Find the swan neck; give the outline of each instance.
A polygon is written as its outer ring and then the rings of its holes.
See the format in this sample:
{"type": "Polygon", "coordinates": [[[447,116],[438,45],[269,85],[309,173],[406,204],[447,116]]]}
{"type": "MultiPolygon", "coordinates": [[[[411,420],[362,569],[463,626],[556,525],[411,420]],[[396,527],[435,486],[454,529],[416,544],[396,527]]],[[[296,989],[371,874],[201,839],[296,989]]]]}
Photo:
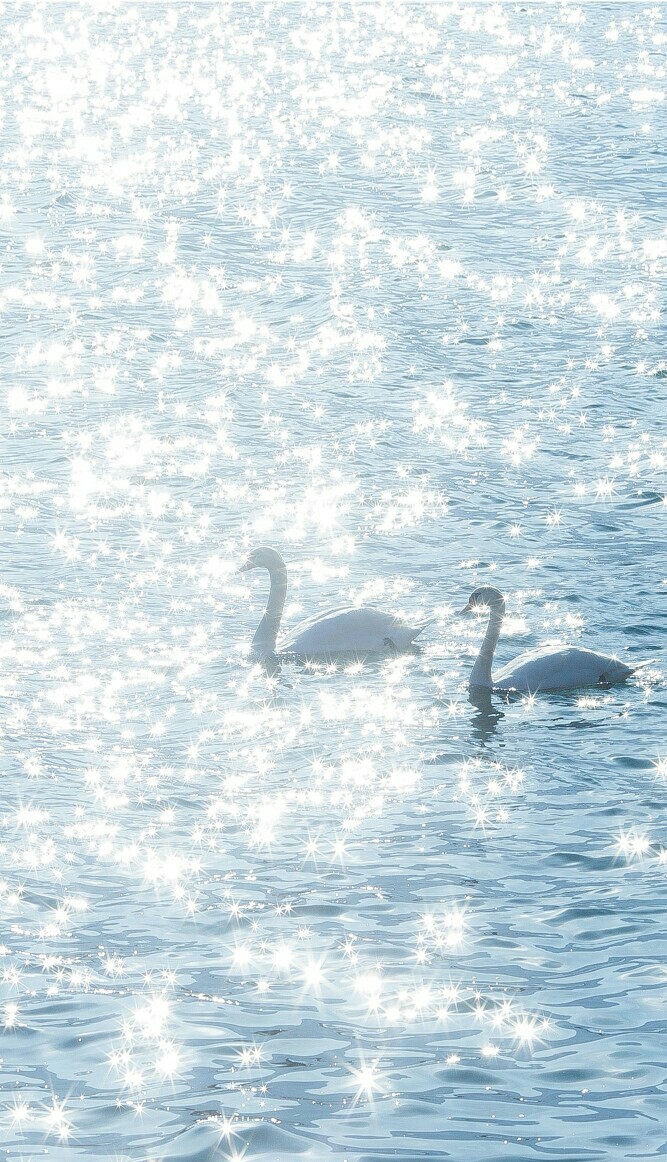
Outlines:
{"type": "Polygon", "coordinates": [[[504,603],[498,607],[492,607],[486,632],[477,658],[470,676],[469,685],[493,689],[492,665],[495,649],[499,638],[505,610],[504,603]]]}
{"type": "Polygon", "coordinates": [[[256,653],[267,654],[274,653],[287,593],[287,571],[283,562],[269,567],[270,589],[266,609],[252,640],[252,648],[256,653]]]}

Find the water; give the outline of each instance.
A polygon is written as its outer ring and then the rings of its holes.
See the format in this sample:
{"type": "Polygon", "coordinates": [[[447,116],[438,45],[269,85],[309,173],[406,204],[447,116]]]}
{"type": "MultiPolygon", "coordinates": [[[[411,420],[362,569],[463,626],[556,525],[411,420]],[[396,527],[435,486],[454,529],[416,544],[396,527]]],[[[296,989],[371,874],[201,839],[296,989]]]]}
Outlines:
{"type": "Polygon", "coordinates": [[[72,6],[6,5],[2,18],[2,590],[2,1095],[0,1159],[191,1162],[221,1159],[388,1160],[646,1159],[664,1156],[665,849],[665,324],[665,77],[667,14],[664,6],[268,5],[72,6]],[[336,666],[254,667],[246,650],[266,599],[266,577],[234,571],[257,543],[280,547],[291,570],[285,625],[331,605],[368,600],[411,617],[436,616],[418,655],[336,666]],[[539,642],[565,638],[652,663],[642,677],[617,688],[474,706],[464,685],[484,625],[453,617],[478,582],[501,586],[509,608],[498,663],[539,642]]]}

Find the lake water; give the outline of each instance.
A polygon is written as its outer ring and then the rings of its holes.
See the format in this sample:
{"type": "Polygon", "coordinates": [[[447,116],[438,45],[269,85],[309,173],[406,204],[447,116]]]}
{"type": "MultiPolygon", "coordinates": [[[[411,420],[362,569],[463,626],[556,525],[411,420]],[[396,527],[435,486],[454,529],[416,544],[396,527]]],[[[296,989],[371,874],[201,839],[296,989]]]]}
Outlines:
{"type": "Polygon", "coordinates": [[[667,1155],[664,1046],[667,744],[665,737],[666,532],[667,16],[665,5],[274,4],[68,5],[5,5],[2,14],[1,316],[2,320],[0,678],[2,694],[0,1160],[385,1162],[646,1159],[667,1155]],[[247,649],[267,597],[267,574],[236,571],[258,543],[282,550],[291,577],[284,626],[337,604],[368,602],[409,617],[434,616],[418,654],[320,666],[254,666],[247,649]],[[623,686],[476,705],[465,685],[484,624],[454,616],[476,584],[500,586],[509,607],[497,664],[540,642],[568,640],[652,664],[623,686]]]}

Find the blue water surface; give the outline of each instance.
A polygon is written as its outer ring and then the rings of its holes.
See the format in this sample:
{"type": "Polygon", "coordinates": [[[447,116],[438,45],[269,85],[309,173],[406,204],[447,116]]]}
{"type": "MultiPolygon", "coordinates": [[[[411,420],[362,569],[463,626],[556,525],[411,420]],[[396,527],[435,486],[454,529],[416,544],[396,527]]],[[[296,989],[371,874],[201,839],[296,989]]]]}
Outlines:
{"type": "Polygon", "coordinates": [[[663,5],[392,3],[9,4],[0,13],[2,47],[0,537],[1,832],[0,1160],[404,1162],[587,1162],[665,1157],[666,639],[667,8],[663,5]],[[285,626],[335,605],[368,602],[410,618],[434,617],[416,654],[318,664],[256,665],[247,650],[267,597],[267,575],[236,571],[256,544],[280,548],[290,571],[285,626]],[[454,617],[476,584],[502,588],[508,609],[497,662],[547,641],[572,641],[650,664],[624,685],[534,698],[469,700],[466,681],[485,623],[454,617]]]}

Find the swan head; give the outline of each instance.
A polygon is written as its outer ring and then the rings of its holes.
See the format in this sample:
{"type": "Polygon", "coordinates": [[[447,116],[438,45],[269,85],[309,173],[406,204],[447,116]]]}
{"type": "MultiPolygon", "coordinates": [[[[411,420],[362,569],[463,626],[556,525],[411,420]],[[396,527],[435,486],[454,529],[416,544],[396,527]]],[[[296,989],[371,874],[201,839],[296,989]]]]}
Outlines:
{"type": "Polygon", "coordinates": [[[271,572],[278,570],[286,571],[285,563],[282,557],[278,551],[269,547],[258,547],[250,552],[244,563],[239,568],[239,572],[249,571],[256,568],[264,568],[271,572]]]}
{"type": "Polygon", "coordinates": [[[505,611],[505,603],[502,593],[494,587],[490,586],[483,586],[474,590],[469,599],[465,607],[459,611],[459,615],[467,614],[472,611],[482,611],[487,610],[502,616],[505,611]]]}

